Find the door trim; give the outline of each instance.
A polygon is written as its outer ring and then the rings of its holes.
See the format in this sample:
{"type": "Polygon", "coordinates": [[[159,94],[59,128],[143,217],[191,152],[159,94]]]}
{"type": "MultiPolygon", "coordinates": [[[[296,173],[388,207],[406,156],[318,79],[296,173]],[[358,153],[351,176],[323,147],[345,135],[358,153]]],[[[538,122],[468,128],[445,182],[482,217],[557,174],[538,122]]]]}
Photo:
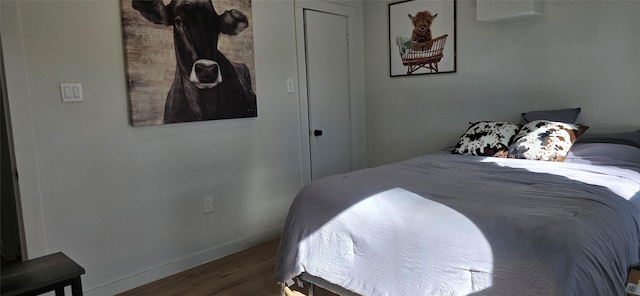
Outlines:
{"type": "Polygon", "coordinates": [[[20,10],[18,1],[0,1],[0,13],[2,41],[1,45],[4,62],[7,97],[9,105],[7,111],[10,115],[16,164],[16,168],[19,173],[19,185],[18,192],[20,201],[24,235],[23,254],[28,255],[22,259],[34,258],[47,254],[47,248],[44,218],[42,208],[41,192],[38,174],[35,139],[33,127],[30,98],[27,81],[25,52],[20,31],[15,29],[20,27],[20,10]]]}
{"type": "MultiPolygon", "coordinates": [[[[2,149],[7,149],[2,153],[6,153],[9,159],[9,163],[8,165],[11,176],[11,196],[2,198],[10,198],[14,200],[14,208],[8,209],[10,211],[14,212],[16,220],[14,224],[10,227],[15,227],[17,231],[19,241],[20,255],[21,260],[26,260],[27,256],[26,249],[26,244],[21,202],[19,191],[19,186],[16,166],[15,149],[13,138],[11,123],[11,118],[9,110],[9,106],[8,95],[5,71],[4,56],[2,45],[2,39],[0,36],[0,87],[1,91],[0,95],[2,102],[2,132],[6,138],[2,142],[6,141],[7,147],[3,145],[2,149]]],[[[2,209],[4,214],[6,209],[2,209]]]]}

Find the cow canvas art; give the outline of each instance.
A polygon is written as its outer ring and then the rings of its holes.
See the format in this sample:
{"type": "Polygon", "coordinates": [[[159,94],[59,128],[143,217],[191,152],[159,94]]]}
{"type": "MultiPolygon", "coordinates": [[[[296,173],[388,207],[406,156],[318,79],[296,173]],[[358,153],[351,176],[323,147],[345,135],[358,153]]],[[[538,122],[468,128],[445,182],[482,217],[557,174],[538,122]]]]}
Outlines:
{"type": "Polygon", "coordinates": [[[123,0],[122,13],[129,91],[131,123],[135,126],[140,126],[182,122],[251,117],[257,116],[253,46],[253,32],[251,24],[251,1],[212,0],[123,0]]]}

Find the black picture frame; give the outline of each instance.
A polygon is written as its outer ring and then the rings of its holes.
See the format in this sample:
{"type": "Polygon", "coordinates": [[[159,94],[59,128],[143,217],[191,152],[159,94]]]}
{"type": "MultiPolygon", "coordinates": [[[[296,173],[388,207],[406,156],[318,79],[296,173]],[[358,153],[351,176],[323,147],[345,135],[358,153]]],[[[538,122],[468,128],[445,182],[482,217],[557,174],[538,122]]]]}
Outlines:
{"type": "Polygon", "coordinates": [[[456,72],[457,65],[456,58],[456,0],[406,0],[389,4],[389,69],[391,77],[431,74],[450,73],[456,72]]]}

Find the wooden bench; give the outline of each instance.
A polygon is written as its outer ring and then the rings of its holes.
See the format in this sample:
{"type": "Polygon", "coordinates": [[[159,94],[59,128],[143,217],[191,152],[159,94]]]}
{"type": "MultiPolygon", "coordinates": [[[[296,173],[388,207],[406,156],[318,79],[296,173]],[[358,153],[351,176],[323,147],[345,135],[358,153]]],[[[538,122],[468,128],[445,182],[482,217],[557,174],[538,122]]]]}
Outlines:
{"type": "Polygon", "coordinates": [[[39,295],[51,291],[55,291],[56,296],[64,295],[64,288],[70,284],[73,296],[78,296],[82,295],[81,275],[85,273],[85,269],[72,260],[63,253],[59,252],[53,254],[29,260],[2,268],[0,291],[2,296],[25,295],[39,295]]]}

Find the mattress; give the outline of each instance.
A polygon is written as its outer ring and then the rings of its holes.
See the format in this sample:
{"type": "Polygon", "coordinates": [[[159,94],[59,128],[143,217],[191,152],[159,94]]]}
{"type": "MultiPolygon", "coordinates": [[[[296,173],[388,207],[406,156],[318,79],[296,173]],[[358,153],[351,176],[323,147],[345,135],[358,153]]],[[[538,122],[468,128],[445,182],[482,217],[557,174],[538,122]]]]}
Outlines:
{"type": "Polygon", "coordinates": [[[640,262],[640,149],[627,145],[592,143],[575,145],[564,163],[456,155],[439,152],[387,165],[324,178],[313,182],[300,191],[290,208],[276,261],[276,278],[283,283],[304,273],[363,295],[625,295],[624,284],[629,265],[640,262]]]}

